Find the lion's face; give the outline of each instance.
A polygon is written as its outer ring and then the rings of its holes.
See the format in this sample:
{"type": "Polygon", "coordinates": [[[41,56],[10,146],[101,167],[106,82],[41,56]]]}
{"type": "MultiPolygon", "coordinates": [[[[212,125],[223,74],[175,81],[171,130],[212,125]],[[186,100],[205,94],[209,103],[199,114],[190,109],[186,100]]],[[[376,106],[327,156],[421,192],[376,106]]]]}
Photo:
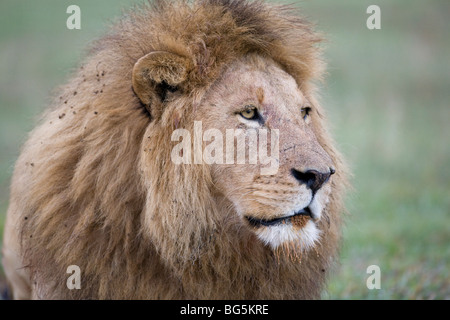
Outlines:
{"type": "MultiPolygon", "coordinates": [[[[223,138],[223,163],[211,163],[212,175],[214,184],[219,192],[232,203],[242,223],[262,241],[274,249],[283,244],[293,244],[303,249],[313,246],[320,237],[320,231],[316,224],[321,218],[323,209],[327,204],[331,188],[329,181],[334,172],[333,163],[316,138],[315,117],[319,116],[314,108],[299,88],[295,80],[272,61],[258,57],[249,57],[232,64],[213,86],[199,107],[195,109],[194,118],[201,122],[203,132],[212,129],[220,130],[223,138]],[[246,138],[244,148],[238,142],[241,137],[246,138]],[[245,164],[239,155],[245,149],[245,164]],[[267,146],[260,143],[267,141],[267,146]],[[234,147],[230,148],[230,141],[234,147]]],[[[207,138],[206,146],[217,140],[217,136],[207,138]]],[[[208,150],[205,146],[203,158],[208,150]]],[[[213,151],[210,156],[215,156],[213,151]]]]}

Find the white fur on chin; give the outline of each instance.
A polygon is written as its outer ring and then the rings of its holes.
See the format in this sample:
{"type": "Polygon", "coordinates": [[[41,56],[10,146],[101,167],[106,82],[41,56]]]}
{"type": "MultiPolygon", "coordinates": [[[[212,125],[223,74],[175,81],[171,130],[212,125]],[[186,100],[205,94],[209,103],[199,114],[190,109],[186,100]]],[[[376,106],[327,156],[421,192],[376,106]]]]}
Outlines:
{"type": "Polygon", "coordinates": [[[319,230],[314,222],[310,220],[303,228],[299,229],[295,228],[290,224],[281,224],[273,226],[268,226],[260,227],[256,232],[258,238],[273,249],[275,249],[282,244],[288,242],[292,242],[298,245],[301,250],[307,250],[313,247],[320,238],[321,231],[319,230]]]}

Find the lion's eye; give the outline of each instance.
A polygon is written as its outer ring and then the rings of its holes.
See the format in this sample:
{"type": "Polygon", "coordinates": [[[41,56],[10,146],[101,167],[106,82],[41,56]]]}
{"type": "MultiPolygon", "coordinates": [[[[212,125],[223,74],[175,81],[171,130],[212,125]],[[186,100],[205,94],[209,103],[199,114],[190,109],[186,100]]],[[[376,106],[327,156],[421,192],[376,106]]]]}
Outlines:
{"type": "Polygon", "coordinates": [[[310,114],[311,110],[311,108],[309,107],[305,107],[301,108],[301,114],[302,118],[306,120],[307,116],[310,114]]]}
{"type": "Polygon", "coordinates": [[[245,110],[241,111],[239,114],[244,118],[248,120],[257,120],[258,118],[258,113],[256,107],[252,105],[249,105],[245,107],[245,110]]]}

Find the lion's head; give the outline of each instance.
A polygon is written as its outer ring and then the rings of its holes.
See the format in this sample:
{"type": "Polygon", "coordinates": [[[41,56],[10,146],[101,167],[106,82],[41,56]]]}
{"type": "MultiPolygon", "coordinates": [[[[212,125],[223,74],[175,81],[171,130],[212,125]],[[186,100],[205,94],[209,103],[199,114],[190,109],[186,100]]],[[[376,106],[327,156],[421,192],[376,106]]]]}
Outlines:
{"type": "MultiPolygon", "coordinates": [[[[226,130],[232,129],[238,136],[242,135],[247,143],[246,154],[248,158],[242,165],[236,159],[229,164],[216,164],[211,167],[213,182],[218,191],[233,204],[236,213],[265,244],[275,248],[285,243],[298,244],[299,248],[303,249],[313,246],[320,236],[320,231],[316,226],[316,222],[321,219],[323,209],[328,201],[331,190],[328,180],[335,171],[333,161],[317,140],[316,134],[320,129],[315,118],[319,116],[312,103],[300,89],[294,79],[272,60],[258,56],[248,56],[233,63],[212,88],[195,113],[194,118],[202,119],[205,128],[218,128],[226,137],[226,130]],[[251,165],[251,155],[260,156],[251,165]],[[270,161],[264,161],[265,153],[270,153],[270,161]],[[258,139],[251,140],[251,135],[256,133],[258,139]],[[267,138],[267,152],[263,143],[267,138]],[[265,130],[269,135],[265,139],[265,130]],[[264,130],[258,135],[260,129],[264,130]]],[[[238,150],[237,144],[234,149],[238,150]]]]}
{"type": "MultiPolygon", "coordinates": [[[[209,88],[197,105],[188,109],[189,113],[183,110],[185,97],[176,86],[183,80],[173,81],[168,78],[183,79],[189,70],[189,62],[181,57],[168,52],[150,53],[138,62],[134,69],[134,90],[145,104],[148,100],[146,95],[149,91],[146,85],[165,82],[172,87],[164,92],[165,116],[172,121],[169,128],[164,128],[165,132],[184,130],[179,134],[172,133],[172,145],[171,160],[175,165],[194,166],[208,165],[206,169],[211,180],[211,188],[216,198],[229,203],[235,222],[255,233],[261,241],[275,249],[284,243],[302,250],[312,247],[320,239],[320,230],[316,224],[322,217],[323,209],[329,201],[330,187],[329,179],[335,172],[333,160],[317,140],[322,130],[318,118],[320,114],[309,97],[300,89],[295,79],[273,60],[256,54],[247,55],[232,62],[209,88]],[[171,65],[165,71],[162,66],[171,65]],[[183,141],[176,145],[179,138],[183,141]]],[[[153,142],[143,147],[151,149],[153,142]]],[[[153,162],[154,154],[147,159],[153,162]]],[[[176,220],[169,223],[180,224],[176,220]]]]}
{"type": "Polygon", "coordinates": [[[118,298],[317,298],[338,249],[342,193],[345,182],[345,167],[325,128],[324,113],[315,96],[314,80],[320,78],[322,65],[316,43],[320,40],[305,21],[283,7],[245,1],[200,0],[193,3],[161,1],[132,13],[96,44],[89,58],[57,100],[55,108],[47,113],[44,123],[34,130],[17,163],[12,185],[11,203],[6,233],[11,240],[5,241],[6,253],[21,243],[20,260],[4,259],[6,273],[15,277],[20,266],[27,265],[27,276],[34,297],[118,298]],[[67,265],[80,266],[87,288],[69,292],[65,285],[67,265]]]}

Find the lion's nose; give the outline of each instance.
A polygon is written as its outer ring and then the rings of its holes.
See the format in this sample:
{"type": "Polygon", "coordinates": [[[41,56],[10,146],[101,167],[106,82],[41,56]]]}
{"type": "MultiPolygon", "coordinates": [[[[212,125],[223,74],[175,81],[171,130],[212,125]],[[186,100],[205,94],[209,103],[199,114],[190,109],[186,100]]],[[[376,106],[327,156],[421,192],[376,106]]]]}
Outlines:
{"type": "Polygon", "coordinates": [[[330,167],[328,172],[320,172],[316,170],[308,170],[304,172],[295,169],[291,169],[292,174],[299,182],[307,185],[311,189],[313,193],[317,192],[322,186],[324,184],[328,181],[331,175],[335,173],[335,169],[330,167]]]}

